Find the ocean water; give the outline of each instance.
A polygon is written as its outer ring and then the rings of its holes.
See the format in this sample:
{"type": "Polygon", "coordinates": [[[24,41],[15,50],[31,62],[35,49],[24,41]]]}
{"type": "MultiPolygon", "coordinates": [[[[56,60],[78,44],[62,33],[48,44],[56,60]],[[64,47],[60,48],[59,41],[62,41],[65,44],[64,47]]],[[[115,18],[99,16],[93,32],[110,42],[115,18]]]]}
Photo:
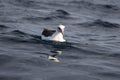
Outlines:
{"type": "Polygon", "coordinates": [[[0,80],[120,80],[120,4],[120,0],[0,0],[0,80]],[[44,41],[40,40],[41,33],[44,28],[54,29],[60,24],[66,25],[64,37],[68,42],[63,43],[44,41]],[[55,51],[61,51],[62,54],[56,56],[60,62],[55,62],[48,59],[48,56],[56,54],[55,51]]]}

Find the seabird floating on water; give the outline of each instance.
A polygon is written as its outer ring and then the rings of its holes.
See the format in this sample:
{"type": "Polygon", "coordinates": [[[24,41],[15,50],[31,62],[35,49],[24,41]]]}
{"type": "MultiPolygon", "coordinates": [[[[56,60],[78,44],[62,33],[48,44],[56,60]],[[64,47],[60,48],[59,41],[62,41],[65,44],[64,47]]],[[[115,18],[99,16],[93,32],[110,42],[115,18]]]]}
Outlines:
{"type": "Polygon", "coordinates": [[[41,35],[42,40],[47,40],[54,41],[63,42],[67,41],[63,38],[64,32],[64,30],[65,26],[63,25],[59,25],[56,30],[52,30],[44,29],[42,33],[42,37],[41,35]]]}

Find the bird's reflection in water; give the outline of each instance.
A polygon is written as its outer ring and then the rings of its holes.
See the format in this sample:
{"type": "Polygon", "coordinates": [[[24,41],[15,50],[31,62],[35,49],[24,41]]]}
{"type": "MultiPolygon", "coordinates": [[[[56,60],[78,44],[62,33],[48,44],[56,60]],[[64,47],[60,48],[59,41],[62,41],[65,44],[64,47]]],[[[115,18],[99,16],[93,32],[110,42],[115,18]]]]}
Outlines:
{"type": "Polygon", "coordinates": [[[58,49],[56,49],[49,52],[53,53],[51,54],[53,55],[49,55],[48,59],[49,59],[55,62],[60,62],[58,58],[58,56],[62,54],[62,50],[58,49]]]}
{"type": "Polygon", "coordinates": [[[70,48],[71,48],[71,43],[67,42],[63,42],[59,43],[61,42],[48,41],[41,40],[42,45],[43,44],[50,45],[52,47],[52,51],[51,49],[50,52],[52,54],[47,53],[43,53],[43,54],[48,56],[48,59],[53,61],[56,62],[60,62],[58,58],[63,52],[63,49],[70,48]]]}
{"type": "Polygon", "coordinates": [[[63,43],[56,43],[52,44],[53,50],[49,51],[53,54],[51,55],[49,55],[48,58],[49,59],[55,62],[60,62],[58,58],[60,54],[61,55],[63,53],[63,49],[70,48],[71,47],[71,43],[65,42],[63,43]]]}
{"type": "Polygon", "coordinates": [[[55,56],[60,55],[62,54],[62,50],[55,50],[50,52],[55,53],[51,56],[53,57],[57,57],[55,56]]]}

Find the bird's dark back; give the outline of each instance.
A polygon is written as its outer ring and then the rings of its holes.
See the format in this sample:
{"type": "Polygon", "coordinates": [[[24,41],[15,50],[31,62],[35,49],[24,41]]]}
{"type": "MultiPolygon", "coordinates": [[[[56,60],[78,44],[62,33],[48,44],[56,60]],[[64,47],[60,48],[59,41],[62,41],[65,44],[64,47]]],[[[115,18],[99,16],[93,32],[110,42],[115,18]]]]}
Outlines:
{"type": "Polygon", "coordinates": [[[42,33],[42,35],[46,36],[45,37],[51,36],[57,31],[53,30],[44,29],[42,33]]]}

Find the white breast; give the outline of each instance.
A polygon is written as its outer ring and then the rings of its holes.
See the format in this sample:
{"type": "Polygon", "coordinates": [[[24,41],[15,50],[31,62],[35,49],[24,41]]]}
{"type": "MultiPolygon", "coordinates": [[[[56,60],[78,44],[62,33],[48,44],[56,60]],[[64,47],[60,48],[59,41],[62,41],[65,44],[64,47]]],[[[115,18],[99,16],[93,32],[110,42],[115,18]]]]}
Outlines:
{"type": "Polygon", "coordinates": [[[43,40],[49,40],[56,41],[63,42],[67,41],[63,38],[63,34],[61,33],[56,32],[56,33],[51,36],[47,37],[46,37],[43,35],[41,36],[43,40]]]}
{"type": "Polygon", "coordinates": [[[63,38],[63,34],[61,33],[57,33],[52,36],[52,40],[63,42],[67,41],[63,38]]]}

